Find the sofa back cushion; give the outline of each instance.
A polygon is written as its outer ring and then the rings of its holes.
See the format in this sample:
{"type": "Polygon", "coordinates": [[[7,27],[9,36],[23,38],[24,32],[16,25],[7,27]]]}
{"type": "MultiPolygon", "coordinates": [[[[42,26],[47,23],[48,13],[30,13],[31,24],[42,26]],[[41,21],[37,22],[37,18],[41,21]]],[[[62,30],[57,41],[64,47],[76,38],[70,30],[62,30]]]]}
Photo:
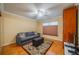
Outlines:
{"type": "Polygon", "coordinates": [[[25,35],[27,36],[31,36],[36,34],[33,32],[26,32],[25,35]]]}

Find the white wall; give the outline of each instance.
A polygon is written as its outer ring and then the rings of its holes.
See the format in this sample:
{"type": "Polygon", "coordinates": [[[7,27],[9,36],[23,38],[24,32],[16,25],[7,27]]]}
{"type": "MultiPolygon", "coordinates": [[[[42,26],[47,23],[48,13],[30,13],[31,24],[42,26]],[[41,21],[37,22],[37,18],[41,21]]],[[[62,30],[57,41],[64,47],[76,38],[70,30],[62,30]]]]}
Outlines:
{"type": "Polygon", "coordinates": [[[4,37],[3,42],[3,46],[6,45],[13,43],[15,43],[16,39],[16,37],[17,33],[21,32],[25,32],[36,31],[36,29],[37,21],[36,21],[32,19],[22,17],[18,16],[15,15],[15,14],[3,12],[3,15],[2,13],[3,16],[2,15],[4,22],[3,20],[3,22],[4,26],[3,24],[4,30],[4,36],[3,34],[4,37]]]}

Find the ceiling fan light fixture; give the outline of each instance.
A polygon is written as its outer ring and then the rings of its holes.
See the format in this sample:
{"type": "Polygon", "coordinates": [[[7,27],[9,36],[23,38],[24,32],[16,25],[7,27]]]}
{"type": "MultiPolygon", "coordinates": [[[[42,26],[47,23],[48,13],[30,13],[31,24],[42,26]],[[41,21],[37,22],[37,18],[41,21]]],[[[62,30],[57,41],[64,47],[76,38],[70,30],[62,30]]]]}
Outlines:
{"type": "Polygon", "coordinates": [[[38,9],[37,17],[41,17],[44,16],[46,11],[44,9],[40,9],[39,11],[38,9]]]}

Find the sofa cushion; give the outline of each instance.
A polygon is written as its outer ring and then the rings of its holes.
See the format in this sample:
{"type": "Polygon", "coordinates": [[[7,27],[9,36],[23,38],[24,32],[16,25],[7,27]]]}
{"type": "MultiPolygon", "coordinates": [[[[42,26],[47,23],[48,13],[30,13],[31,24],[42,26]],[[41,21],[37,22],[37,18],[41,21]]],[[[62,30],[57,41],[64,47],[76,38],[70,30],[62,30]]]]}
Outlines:
{"type": "Polygon", "coordinates": [[[36,34],[33,32],[28,32],[27,31],[26,36],[31,36],[36,34]]]}
{"type": "Polygon", "coordinates": [[[29,37],[25,37],[20,40],[22,41],[29,40],[31,38],[29,37]]]}
{"type": "Polygon", "coordinates": [[[34,38],[38,37],[38,35],[32,35],[34,36],[30,36],[24,37],[20,40],[22,41],[29,40],[31,39],[32,40],[34,38]]]}

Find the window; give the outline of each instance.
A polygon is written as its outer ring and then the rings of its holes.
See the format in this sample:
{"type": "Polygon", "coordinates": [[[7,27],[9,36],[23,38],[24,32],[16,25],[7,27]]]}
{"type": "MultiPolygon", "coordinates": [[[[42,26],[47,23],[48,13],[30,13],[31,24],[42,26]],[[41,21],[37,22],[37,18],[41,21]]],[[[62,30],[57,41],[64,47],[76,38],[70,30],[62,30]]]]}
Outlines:
{"type": "Polygon", "coordinates": [[[44,35],[48,35],[57,36],[58,34],[58,22],[49,22],[47,23],[43,23],[43,33],[44,35]]]}

